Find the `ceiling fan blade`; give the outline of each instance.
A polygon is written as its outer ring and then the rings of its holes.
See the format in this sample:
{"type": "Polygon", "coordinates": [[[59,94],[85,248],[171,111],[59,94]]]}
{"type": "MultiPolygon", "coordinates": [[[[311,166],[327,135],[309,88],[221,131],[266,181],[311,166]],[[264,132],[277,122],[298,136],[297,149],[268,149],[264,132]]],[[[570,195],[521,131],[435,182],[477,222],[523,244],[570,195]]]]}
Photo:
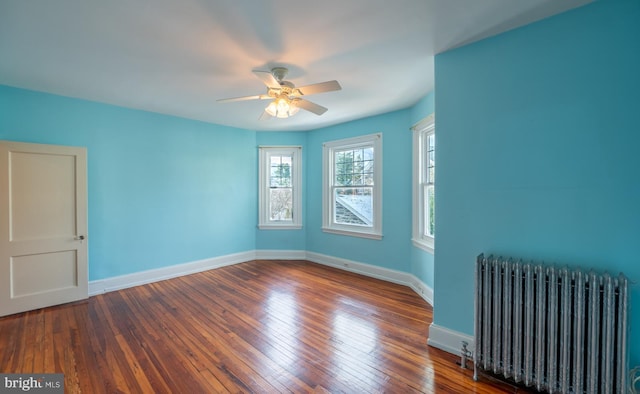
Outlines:
{"type": "Polygon", "coordinates": [[[294,104],[298,107],[304,109],[317,115],[321,115],[325,113],[328,109],[324,107],[304,99],[296,99],[292,100],[293,105],[294,104]]]}
{"type": "Polygon", "coordinates": [[[222,103],[231,102],[244,101],[251,100],[255,100],[259,99],[259,100],[272,98],[270,96],[266,95],[261,95],[245,96],[233,98],[220,99],[216,101],[222,103]]]}
{"type": "Polygon", "coordinates": [[[280,89],[281,87],[280,83],[276,79],[271,72],[267,71],[253,70],[253,73],[269,88],[276,89],[280,89]]]}
{"type": "Polygon", "coordinates": [[[335,80],[329,81],[321,83],[313,84],[299,87],[294,90],[301,95],[307,95],[320,93],[341,90],[340,84],[335,80]]]}

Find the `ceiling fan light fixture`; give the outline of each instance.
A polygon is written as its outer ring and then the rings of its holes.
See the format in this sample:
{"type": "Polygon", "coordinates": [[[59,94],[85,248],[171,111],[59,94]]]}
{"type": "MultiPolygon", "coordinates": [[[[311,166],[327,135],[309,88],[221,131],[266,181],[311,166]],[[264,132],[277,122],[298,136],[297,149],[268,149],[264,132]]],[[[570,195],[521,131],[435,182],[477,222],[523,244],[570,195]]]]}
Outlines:
{"type": "Polygon", "coordinates": [[[282,118],[287,118],[296,114],[299,110],[298,106],[293,105],[289,99],[285,97],[279,97],[270,103],[265,109],[266,112],[273,117],[282,118]]]}
{"type": "Polygon", "coordinates": [[[276,102],[277,112],[280,113],[288,113],[290,108],[289,104],[285,98],[279,98],[276,102]]]}

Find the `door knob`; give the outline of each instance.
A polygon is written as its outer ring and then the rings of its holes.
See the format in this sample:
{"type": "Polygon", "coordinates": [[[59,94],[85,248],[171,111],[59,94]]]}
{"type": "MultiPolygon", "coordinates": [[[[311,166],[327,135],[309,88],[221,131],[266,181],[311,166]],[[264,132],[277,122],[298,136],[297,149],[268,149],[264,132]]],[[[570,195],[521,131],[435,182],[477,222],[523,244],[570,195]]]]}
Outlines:
{"type": "Polygon", "coordinates": [[[81,240],[81,241],[85,239],[85,236],[84,235],[80,235],[74,238],[76,240],[81,240]]]}

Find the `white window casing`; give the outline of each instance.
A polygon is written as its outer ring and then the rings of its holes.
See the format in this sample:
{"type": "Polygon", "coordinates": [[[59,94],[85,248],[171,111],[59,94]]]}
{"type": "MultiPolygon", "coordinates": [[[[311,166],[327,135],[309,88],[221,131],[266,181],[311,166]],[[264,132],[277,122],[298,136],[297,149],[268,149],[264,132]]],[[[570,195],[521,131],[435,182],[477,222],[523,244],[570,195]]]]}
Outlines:
{"type": "Polygon", "coordinates": [[[376,133],[367,135],[327,142],[323,144],[323,221],[322,230],[325,232],[381,240],[382,233],[382,133],[376,133]]]}
{"type": "Polygon", "coordinates": [[[435,115],[430,115],[412,127],[413,135],[413,217],[412,241],[415,246],[433,254],[435,236],[433,224],[434,223],[435,185],[435,115]]]}
{"type": "Polygon", "coordinates": [[[258,225],[259,229],[273,229],[277,230],[302,229],[302,146],[259,146],[259,221],[258,225]]]}

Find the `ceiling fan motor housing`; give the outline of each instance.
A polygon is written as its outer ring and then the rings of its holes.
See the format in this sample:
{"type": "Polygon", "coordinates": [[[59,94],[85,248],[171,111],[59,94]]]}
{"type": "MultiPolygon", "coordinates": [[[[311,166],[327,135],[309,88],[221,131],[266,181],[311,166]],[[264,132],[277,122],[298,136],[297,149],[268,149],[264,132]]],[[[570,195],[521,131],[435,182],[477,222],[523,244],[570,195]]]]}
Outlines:
{"type": "Polygon", "coordinates": [[[288,73],[288,69],[284,67],[273,67],[271,71],[276,80],[282,84],[282,82],[288,73]]]}

